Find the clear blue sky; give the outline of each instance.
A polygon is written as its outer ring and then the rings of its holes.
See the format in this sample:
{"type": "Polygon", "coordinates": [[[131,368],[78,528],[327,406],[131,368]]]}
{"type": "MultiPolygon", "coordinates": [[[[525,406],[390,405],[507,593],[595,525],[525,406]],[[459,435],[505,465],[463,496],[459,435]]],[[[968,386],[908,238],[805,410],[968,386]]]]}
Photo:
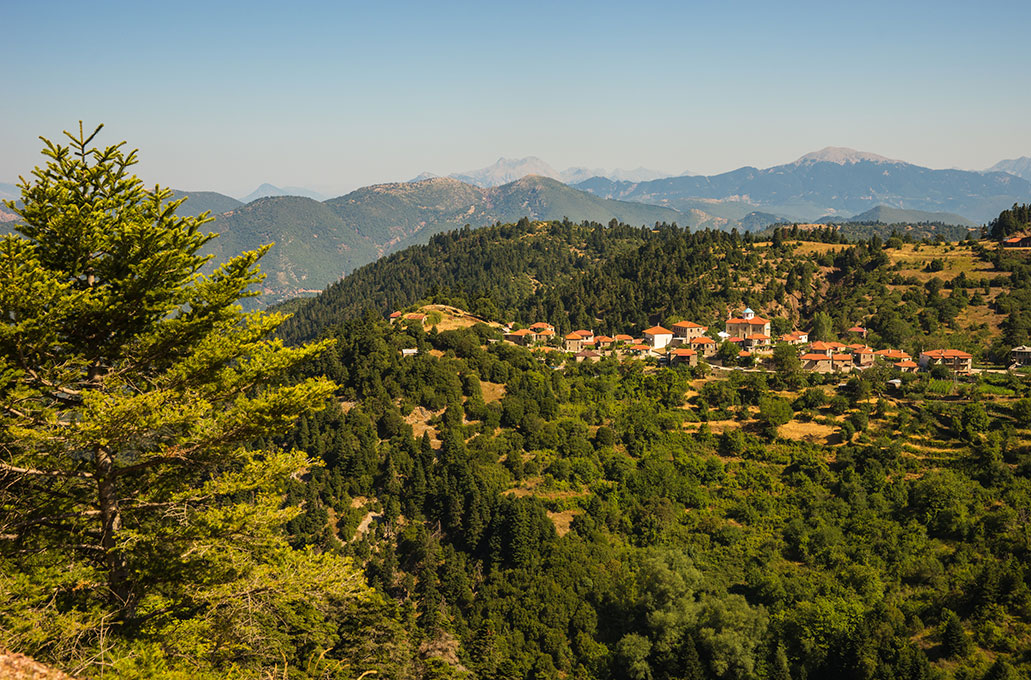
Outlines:
{"type": "Polygon", "coordinates": [[[106,123],[104,141],[126,140],[141,151],[140,175],[149,182],[242,195],[264,181],[337,193],[374,182],[404,180],[426,170],[442,174],[486,166],[500,157],[539,156],[558,169],[576,165],[716,173],[743,165],[770,166],[826,146],[847,146],[934,167],[984,168],[1004,158],[1031,154],[1031,52],[1027,45],[1031,3],[1025,1],[852,3],[730,2],[613,3],[529,2],[340,2],[64,2],[7,0],[0,8],[5,96],[0,112],[0,182],[13,180],[40,162],[38,135],[56,137],[79,121],[106,123]]]}

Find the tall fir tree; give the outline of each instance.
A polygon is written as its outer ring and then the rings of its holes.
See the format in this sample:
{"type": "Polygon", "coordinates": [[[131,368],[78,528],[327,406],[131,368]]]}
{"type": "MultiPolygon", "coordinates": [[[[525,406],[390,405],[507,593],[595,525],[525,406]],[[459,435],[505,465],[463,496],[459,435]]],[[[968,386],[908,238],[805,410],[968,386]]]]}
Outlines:
{"type": "Polygon", "coordinates": [[[283,504],[287,480],[314,465],[302,451],[253,446],[285,432],[298,416],[321,408],[335,386],[324,378],[288,382],[287,371],[325,350],[326,343],[290,348],[268,337],[284,319],[283,315],[243,311],[237,303],[261,278],[257,263],[267,248],[237,256],[206,275],[201,249],[214,235],[200,231],[209,218],[179,217],[169,189],[148,189],[129,171],[138,158],[121,144],[99,148],[80,127],[67,146],[44,139],[46,163],[21,182],[22,202],[6,204],[19,215],[12,234],[0,238],[0,595],[7,604],[0,613],[0,645],[35,654],[77,672],[123,663],[151,676],[177,659],[197,675],[229,676],[231,670],[247,675],[333,647],[329,613],[369,597],[366,585],[347,559],[290,549],[282,527],[298,510],[283,504]]]}

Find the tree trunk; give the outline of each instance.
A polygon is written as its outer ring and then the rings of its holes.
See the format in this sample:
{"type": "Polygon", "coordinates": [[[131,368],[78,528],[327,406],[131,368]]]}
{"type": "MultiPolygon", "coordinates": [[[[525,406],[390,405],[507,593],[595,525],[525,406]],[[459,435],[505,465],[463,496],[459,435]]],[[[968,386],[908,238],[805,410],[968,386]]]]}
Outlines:
{"type": "Polygon", "coordinates": [[[111,599],[116,608],[124,614],[129,610],[130,590],[126,563],[123,555],[117,547],[117,536],[122,526],[119,503],[116,490],[114,474],[114,460],[112,454],[104,448],[98,448],[96,452],[96,466],[95,473],[97,481],[101,528],[101,545],[104,550],[108,586],[111,599]]]}

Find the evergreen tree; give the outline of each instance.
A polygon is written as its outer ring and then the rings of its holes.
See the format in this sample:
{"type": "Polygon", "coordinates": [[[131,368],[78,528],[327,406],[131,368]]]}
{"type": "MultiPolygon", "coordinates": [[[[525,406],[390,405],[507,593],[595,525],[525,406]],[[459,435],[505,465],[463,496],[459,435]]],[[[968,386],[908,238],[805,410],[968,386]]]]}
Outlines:
{"type": "Polygon", "coordinates": [[[941,636],[943,651],[947,657],[965,656],[969,650],[969,640],[960,620],[957,614],[947,608],[942,614],[941,636]]]}
{"type": "Polygon", "coordinates": [[[366,589],[349,561],[292,550],[282,526],[297,514],[296,508],[282,506],[288,480],[312,465],[303,452],[252,446],[282,434],[301,415],[320,408],[335,386],[323,377],[286,383],[286,371],[325,350],[325,343],[288,349],[268,336],[285,318],[277,314],[243,313],[237,302],[260,279],[257,263],[265,249],[236,256],[210,274],[199,273],[207,258],[198,251],[214,235],[200,232],[207,219],[176,216],[181,201],[168,202],[172,192],[159,187],[147,191],[130,170],[137,152],[124,153],[121,144],[104,148],[91,146],[98,131],[68,136],[68,147],[44,140],[47,163],[22,182],[22,204],[7,203],[19,216],[14,233],[0,239],[0,589],[7,604],[0,613],[0,642],[60,664],[88,658],[102,647],[109,660],[122,650],[163,665],[162,657],[177,658],[201,675],[205,667],[259,676],[257,668],[293,662],[300,651],[288,633],[290,627],[311,628],[309,642],[328,650],[333,636],[322,620],[366,589]],[[140,646],[160,641],[140,656],[140,646]]]}

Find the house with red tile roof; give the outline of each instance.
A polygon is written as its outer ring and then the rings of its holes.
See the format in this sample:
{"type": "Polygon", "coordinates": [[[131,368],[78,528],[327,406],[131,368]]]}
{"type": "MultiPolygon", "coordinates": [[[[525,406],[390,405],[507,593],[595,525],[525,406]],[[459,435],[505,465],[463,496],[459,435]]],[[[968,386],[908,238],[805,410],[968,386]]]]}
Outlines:
{"type": "Polygon", "coordinates": [[[744,337],[744,347],[750,350],[761,350],[771,348],[772,339],[770,336],[760,333],[752,333],[744,337]]]}
{"type": "Polygon", "coordinates": [[[759,333],[766,335],[770,335],[771,329],[769,320],[756,316],[754,311],[750,308],[746,308],[740,317],[727,318],[725,330],[730,336],[739,336],[743,337],[750,334],[759,333]]]}
{"type": "Polygon", "coordinates": [[[563,347],[567,352],[580,352],[584,347],[584,337],[576,332],[572,332],[564,336],[563,347]]]}
{"type": "Polygon", "coordinates": [[[701,336],[690,339],[689,343],[690,347],[698,352],[704,357],[709,357],[715,355],[718,349],[716,341],[706,336],[701,336]]]}
{"type": "Polygon", "coordinates": [[[875,361],[876,355],[873,349],[869,347],[860,345],[851,346],[853,360],[856,366],[865,367],[872,365],[875,361]]]}
{"type": "Polygon", "coordinates": [[[692,349],[682,347],[678,347],[671,350],[669,357],[671,366],[686,363],[690,366],[696,366],[698,361],[698,352],[692,349]]]}
{"type": "Polygon", "coordinates": [[[902,372],[916,372],[918,367],[917,363],[911,360],[903,360],[895,363],[894,367],[902,372]]]}
{"type": "Polygon", "coordinates": [[[536,338],[536,334],[532,330],[523,328],[506,334],[505,339],[518,345],[527,346],[532,345],[536,338]]]}
{"type": "Polygon", "coordinates": [[[585,349],[575,354],[574,357],[576,362],[580,362],[587,361],[592,363],[600,360],[602,355],[595,351],[585,349]]]}
{"type": "Polygon", "coordinates": [[[941,349],[939,350],[929,350],[925,351],[920,354],[919,363],[920,368],[926,370],[935,365],[944,365],[957,373],[970,373],[972,368],[972,355],[963,351],[952,349],[941,349]]]}
{"type": "Polygon", "coordinates": [[[673,334],[673,342],[676,344],[685,344],[689,343],[691,339],[704,335],[708,328],[690,321],[680,321],[673,324],[672,330],[673,334]]]}
{"type": "Polygon", "coordinates": [[[793,345],[798,345],[808,343],[808,333],[803,331],[793,331],[793,332],[780,336],[780,342],[793,345]]]}
{"type": "Polygon", "coordinates": [[[833,370],[831,357],[825,353],[817,352],[809,352],[804,354],[800,358],[803,369],[820,373],[827,373],[833,370]]]}
{"type": "Polygon", "coordinates": [[[878,350],[874,352],[875,356],[882,358],[888,361],[895,362],[913,359],[908,353],[898,349],[885,349],[883,350],[878,350]]]}
{"type": "Polygon", "coordinates": [[[847,330],[848,333],[858,335],[863,338],[866,338],[867,334],[867,329],[864,328],[857,325],[852,327],[847,330]]]}
{"type": "Polygon", "coordinates": [[[1031,234],[1028,234],[1016,234],[1007,238],[1002,241],[1002,246],[1007,248],[1020,247],[1031,247],[1031,234]]]}
{"type": "Polygon", "coordinates": [[[633,343],[635,339],[631,336],[626,334],[617,334],[614,338],[615,342],[620,343],[633,343]]]}
{"type": "Polygon", "coordinates": [[[389,316],[390,321],[392,322],[397,320],[401,318],[403,314],[401,311],[393,311],[389,316]]]}
{"type": "Polygon", "coordinates": [[[669,345],[673,338],[673,332],[660,326],[654,326],[643,331],[645,340],[653,349],[658,350],[662,349],[669,345]]]}

